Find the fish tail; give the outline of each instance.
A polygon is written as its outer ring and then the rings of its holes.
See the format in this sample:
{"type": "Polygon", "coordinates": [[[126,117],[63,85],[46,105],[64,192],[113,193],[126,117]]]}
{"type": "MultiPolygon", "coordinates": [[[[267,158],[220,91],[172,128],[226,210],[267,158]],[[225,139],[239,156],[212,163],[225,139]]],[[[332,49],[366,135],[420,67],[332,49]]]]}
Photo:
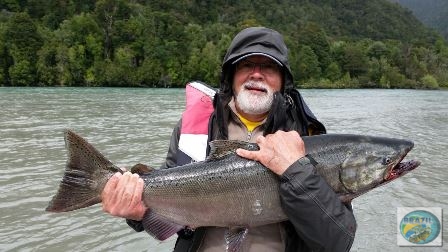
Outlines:
{"type": "Polygon", "coordinates": [[[103,155],[84,139],[70,130],[65,130],[65,143],[68,154],[68,158],[64,174],[58,190],[56,194],[50,202],[46,210],[52,212],[66,212],[90,206],[101,202],[101,193],[109,178],[116,172],[122,172],[120,168],[114,165],[108,160],[103,155]]]}

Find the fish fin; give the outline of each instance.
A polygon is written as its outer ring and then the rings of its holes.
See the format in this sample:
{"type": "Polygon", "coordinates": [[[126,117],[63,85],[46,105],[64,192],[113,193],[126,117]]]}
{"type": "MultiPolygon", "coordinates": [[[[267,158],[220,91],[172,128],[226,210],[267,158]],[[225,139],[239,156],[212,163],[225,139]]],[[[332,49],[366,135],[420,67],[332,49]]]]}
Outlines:
{"type": "Polygon", "coordinates": [[[142,222],[145,231],[158,240],[162,241],[170,237],[175,234],[179,231],[185,228],[185,226],[175,223],[171,221],[165,217],[160,215],[156,213],[149,208],[145,213],[143,217],[142,222]]]}
{"type": "Polygon", "coordinates": [[[65,130],[65,143],[68,154],[68,159],[66,165],[64,174],[58,190],[56,194],[49,203],[45,211],[56,212],[66,212],[90,206],[101,202],[101,193],[108,179],[116,172],[122,172],[120,168],[115,166],[90,144],[84,139],[70,130],[65,130]]]}
{"type": "Polygon", "coordinates": [[[226,247],[226,251],[229,252],[235,252],[242,251],[244,241],[246,237],[248,232],[247,228],[242,227],[240,228],[230,228],[226,231],[225,235],[226,247]]]}
{"type": "Polygon", "coordinates": [[[155,169],[151,167],[144,164],[139,163],[135,165],[130,169],[131,173],[136,173],[140,175],[143,175],[151,172],[155,170],[155,169]]]}
{"type": "Polygon", "coordinates": [[[207,161],[210,160],[214,160],[222,158],[228,155],[233,153],[239,148],[249,150],[259,150],[259,148],[257,144],[247,142],[243,141],[233,140],[214,140],[209,143],[211,148],[209,156],[207,157],[207,161]]]}
{"type": "Polygon", "coordinates": [[[356,184],[350,183],[348,181],[353,182],[352,175],[353,172],[352,169],[346,168],[345,170],[342,166],[339,170],[339,180],[346,191],[347,192],[350,194],[357,194],[355,193],[356,189],[356,184]]]}

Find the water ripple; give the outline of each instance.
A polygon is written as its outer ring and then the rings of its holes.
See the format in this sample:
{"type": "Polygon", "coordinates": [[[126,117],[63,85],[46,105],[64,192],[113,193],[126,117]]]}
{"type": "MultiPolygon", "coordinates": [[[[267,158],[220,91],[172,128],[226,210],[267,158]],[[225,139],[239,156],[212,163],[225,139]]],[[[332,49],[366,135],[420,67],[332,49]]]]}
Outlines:
{"type": "MultiPolygon", "coordinates": [[[[179,121],[184,105],[184,90],[176,89],[65,88],[0,88],[0,106],[3,110],[0,116],[0,200],[0,251],[141,251],[151,249],[157,251],[171,251],[175,237],[163,242],[153,240],[145,233],[137,233],[131,230],[122,219],[110,217],[103,213],[99,205],[68,213],[56,214],[43,211],[59,185],[65,165],[66,153],[64,147],[63,130],[69,128],[85,137],[116,165],[129,167],[137,163],[144,163],[156,167],[163,163],[173,126],[179,121]]],[[[448,92],[443,91],[387,90],[304,90],[303,96],[319,119],[323,121],[331,133],[347,133],[377,135],[410,139],[415,142],[415,148],[408,156],[423,163],[417,170],[394,182],[372,191],[354,200],[354,212],[359,225],[352,251],[392,251],[398,249],[396,242],[396,208],[400,206],[438,206],[447,209],[448,195],[446,188],[447,179],[445,151],[448,147],[448,92]]],[[[399,248],[400,251],[413,251],[412,248],[399,248]]],[[[442,251],[440,247],[431,251],[442,251]]],[[[448,234],[445,224],[444,235],[448,234]]]]}

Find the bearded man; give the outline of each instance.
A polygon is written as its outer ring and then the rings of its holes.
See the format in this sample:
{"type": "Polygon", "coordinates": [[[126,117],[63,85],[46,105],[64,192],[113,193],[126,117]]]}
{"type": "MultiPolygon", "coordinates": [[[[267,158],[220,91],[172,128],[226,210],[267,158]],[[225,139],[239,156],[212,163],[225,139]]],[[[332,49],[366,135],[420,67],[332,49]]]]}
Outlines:
{"type": "MultiPolygon", "coordinates": [[[[312,113],[293,84],[293,79],[288,60],[288,51],[281,34],[274,30],[262,27],[251,27],[243,30],[235,36],[224,58],[220,83],[220,88],[213,97],[213,107],[209,112],[202,110],[200,106],[187,108],[173,132],[166,160],[161,168],[169,168],[201,160],[194,155],[197,148],[185,148],[181,146],[193,146],[196,140],[205,136],[205,143],[217,139],[241,140],[258,143],[260,151],[237,150],[238,155],[258,161],[280,177],[279,191],[282,208],[288,217],[288,221],[251,228],[245,236],[243,251],[348,251],[353,243],[356,227],[356,222],[350,205],[344,205],[322,177],[315,171],[314,162],[305,155],[305,147],[300,135],[325,134],[325,128],[312,113]],[[191,126],[200,128],[205,126],[205,135],[185,134],[191,126]]],[[[137,231],[144,231],[141,221],[151,205],[147,206],[141,201],[143,182],[138,175],[127,172],[122,175],[118,173],[109,180],[102,194],[103,210],[112,215],[126,218],[129,225],[137,231]]],[[[203,227],[192,230],[187,228],[179,232],[174,251],[226,251],[224,237],[227,229],[220,227],[203,227]]],[[[195,84],[194,87],[209,94],[212,89],[195,84]]],[[[210,150],[205,146],[203,150],[204,154],[210,150]]],[[[187,107],[189,102],[187,93],[187,107]]]]}

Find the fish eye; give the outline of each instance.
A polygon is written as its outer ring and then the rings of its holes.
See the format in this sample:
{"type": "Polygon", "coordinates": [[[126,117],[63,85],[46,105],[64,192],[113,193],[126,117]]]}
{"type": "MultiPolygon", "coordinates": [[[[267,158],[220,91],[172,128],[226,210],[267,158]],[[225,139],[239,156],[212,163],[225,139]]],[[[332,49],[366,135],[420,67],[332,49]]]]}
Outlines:
{"type": "Polygon", "coordinates": [[[383,165],[387,165],[391,163],[392,159],[389,157],[384,157],[382,163],[383,165]]]}

